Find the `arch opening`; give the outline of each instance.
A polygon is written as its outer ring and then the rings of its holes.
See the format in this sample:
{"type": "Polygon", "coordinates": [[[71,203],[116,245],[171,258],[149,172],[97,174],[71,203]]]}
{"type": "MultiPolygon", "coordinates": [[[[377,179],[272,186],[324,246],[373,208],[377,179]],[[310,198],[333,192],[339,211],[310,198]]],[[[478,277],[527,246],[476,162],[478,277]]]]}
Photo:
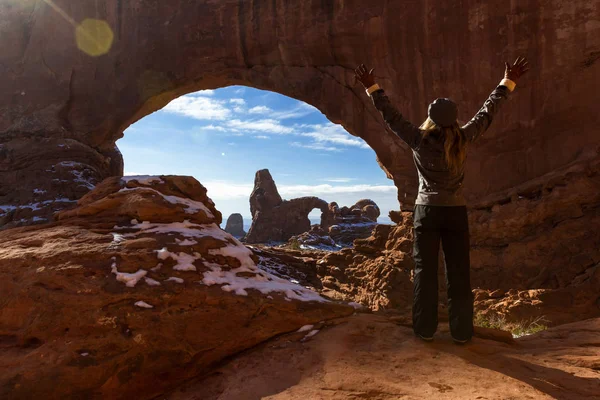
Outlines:
{"type": "Polygon", "coordinates": [[[224,216],[223,227],[230,215],[241,214],[243,222],[243,230],[252,233],[250,228],[253,217],[252,202],[254,172],[267,168],[272,173],[283,198],[291,200],[313,198],[322,201],[319,205],[306,210],[307,203],[302,206],[305,216],[295,226],[302,225],[302,229],[292,228],[277,241],[287,241],[290,237],[310,230],[312,225],[320,225],[327,230],[332,224],[328,206],[332,202],[347,205],[355,204],[361,199],[372,199],[382,209],[379,223],[392,223],[387,216],[389,211],[398,209],[397,190],[374,160],[374,151],[361,139],[351,135],[341,126],[332,122],[316,108],[302,101],[273,92],[240,85],[234,85],[216,89],[209,89],[185,94],[172,100],[163,108],[135,122],[124,131],[124,137],[116,142],[124,157],[124,175],[153,175],[168,174],[193,176],[204,185],[224,216]]]}

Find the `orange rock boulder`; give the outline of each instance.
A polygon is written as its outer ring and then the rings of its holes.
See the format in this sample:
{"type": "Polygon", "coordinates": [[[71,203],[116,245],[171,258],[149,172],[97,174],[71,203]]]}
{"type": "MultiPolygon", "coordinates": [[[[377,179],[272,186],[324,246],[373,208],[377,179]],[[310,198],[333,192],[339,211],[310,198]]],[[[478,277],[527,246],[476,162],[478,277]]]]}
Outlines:
{"type": "Polygon", "coordinates": [[[77,208],[60,213],[54,223],[2,231],[0,255],[0,344],[0,398],[21,399],[108,398],[112,399],[153,398],[191,377],[207,372],[211,365],[279,334],[296,330],[302,326],[353,313],[351,307],[330,302],[312,291],[258,268],[253,253],[233,237],[218,227],[221,217],[201,185],[194,178],[163,176],[105,180],[81,200],[77,208]]]}

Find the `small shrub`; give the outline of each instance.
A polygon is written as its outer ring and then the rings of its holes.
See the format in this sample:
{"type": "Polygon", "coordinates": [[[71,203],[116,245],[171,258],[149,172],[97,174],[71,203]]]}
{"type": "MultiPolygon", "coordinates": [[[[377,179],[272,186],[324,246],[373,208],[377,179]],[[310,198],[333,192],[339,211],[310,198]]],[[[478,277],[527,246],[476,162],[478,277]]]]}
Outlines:
{"type": "Polygon", "coordinates": [[[516,338],[536,333],[547,329],[546,321],[543,316],[534,319],[515,322],[508,322],[504,316],[490,315],[479,313],[474,317],[474,325],[487,328],[498,329],[511,332],[512,336],[516,338]]]}
{"type": "Polygon", "coordinates": [[[300,243],[297,239],[293,238],[295,239],[291,239],[288,245],[289,248],[293,250],[301,250],[300,243]]]}

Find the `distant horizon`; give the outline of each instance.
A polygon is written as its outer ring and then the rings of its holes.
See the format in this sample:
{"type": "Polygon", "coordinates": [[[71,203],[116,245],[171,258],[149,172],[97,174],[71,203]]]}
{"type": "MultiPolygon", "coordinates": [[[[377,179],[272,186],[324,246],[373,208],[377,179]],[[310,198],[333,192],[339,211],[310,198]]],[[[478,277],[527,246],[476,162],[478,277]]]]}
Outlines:
{"type": "MultiPolygon", "coordinates": [[[[391,224],[392,222],[388,215],[381,215],[376,222],[379,224],[391,224]]],[[[242,218],[244,222],[244,228],[249,227],[252,221],[252,217],[246,217],[242,214],[242,218]]],[[[311,221],[311,225],[318,224],[320,223],[320,216],[316,217],[309,215],[309,220],[311,221]]],[[[227,220],[232,214],[226,215],[228,216],[223,215],[222,227],[224,228],[227,220]]]]}

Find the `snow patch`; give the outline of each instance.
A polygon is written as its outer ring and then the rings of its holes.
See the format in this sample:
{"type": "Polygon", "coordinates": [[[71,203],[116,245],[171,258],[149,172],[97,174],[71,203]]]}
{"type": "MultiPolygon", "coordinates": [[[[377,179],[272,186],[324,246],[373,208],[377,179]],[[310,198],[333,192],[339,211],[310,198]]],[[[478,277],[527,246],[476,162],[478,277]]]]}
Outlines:
{"type": "Polygon", "coordinates": [[[153,306],[143,301],[137,301],[134,305],[138,307],[149,309],[153,308],[153,306]]]}
{"type": "Polygon", "coordinates": [[[314,291],[275,276],[258,268],[252,259],[252,251],[215,224],[193,224],[188,219],[183,222],[178,222],[167,224],[144,222],[136,224],[130,227],[115,227],[114,230],[125,229],[137,229],[137,232],[124,234],[125,237],[137,236],[143,234],[174,234],[189,238],[213,237],[226,243],[226,246],[216,249],[210,249],[209,254],[235,258],[239,260],[240,266],[229,270],[223,270],[222,265],[206,262],[199,253],[190,254],[183,252],[170,252],[166,247],[156,251],[158,259],[162,260],[173,259],[178,263],[172,269],[180,271],[197,271],[194,263],[202,259],[204,266],[209,269],[204,272],[201,283],[208,286],[215,285],[221,285],[221,290],[243,296],[248,296],[247,289],[254,289],[266,295],[274,293],[280,293],[284,295],[286,300],[311,301],[325,302],[328,301],[314,291]]]}
{"type": "Polygon", "coordinates": [[[58,198],[41,202],[33,203],[22,205],[0,205],[0,211],[3,211],[5,213],[14,210],[18,208],[28,208],[33,211],[37,211],[50,204],[63,202],[68,203],[73,203],[77,200],[72,200],[65,198],[58,198]]]}
{"type": "Polygon", "coordinates": [[[302,327],[296,332],[303,332],[313,330],[311,329],[315,326],[313,325],[306,325],[302,327]]]}
{"type": "Polygon", "coordinates": [[[161,285],[160,282],[157,281],[153,279],[148,277],[144,277],[145,282],[150,286],[159,286],[161,285]]]}
{"type": "Polygon", "coordinates": [[[135,233],[124,234],[125,237],[130,237],[148,233],[161,234],[177,234],[189,238],[193,238],[212,237],[223,241],[234,240],[241,245],[242,244],[223,230],[214,223],[210,224],[196,224],[192,223],[188,220],[184,220],[183,222],[176,222],[167,224],[161,223],[151,223],[147,221],[140,223],[132,224],[132,226],[115,226],[114,230],[135,229],[139,231],[135,233]]]}
{"type": "Polygon", "coordinates": [[[349,302],[348,305],[358,310],[366,308],[365,307],[365,306],[359,303],[353,302],[349,302]]]}
{"type": "Polygon", "coordinates": [[[286,300],[313,301],[325,302],[326,300],[315,292],[306,288],[283,279],[279,278],[257,268],[250,256],[252,252],[240,243],[239,245],[233,245],[229,244],[223,248],[209,250],[209,254],[217,254],[229,257],[236,257],[240,262],[241,266],[237,268],[227,271],[222,270],[218,265],[210,265],[211,270],[204,272],[204,276],[201,282],[209,286],[217,284],[224,285],[220,288],[227,292],[233,292],[238,295],[247,296],[247,290],[252,289],[257,290],[263,294],[269,294],[274,292],[278,292],[284,294],[286,300]],[[247,276],[237,276],[242,272],[247,276]]]}
{"type": "Polygon", "coordinates": [[[182,278],[174,277],[170,277],[165,281],[173,281],[180,284],[184,283],[184,280],[182,278]]]}
{"type": "Polygon", "coordinates": [[[121,180],[127,183],[131,181],[136,181],[140,183],[141,184],[149,185],[153,183],[163,183],[162,179],[158,176],[138,175],[140,176],[125,176],[121,178],[121,180]]]}
{"type": "Polygon", "coordinates": [[[122,234],[111,232],[111,233],[113,236],[113,243],[117,244],[125,240],[124,236],[122,234]]]}
{"type": "Polygon", "coordinates": [[[194,240],[187,239],[181,240],[176,238],[175,241],[178,245],[183,246],[191,246],[197,244],[198,244],[198,242],[194,240]]]}
{"type": "Polygon", "coordinates": [[[157,264],[155,267],[151,268],[152,273],[153,272],[157,272],[156,271],[160,270],[163,264],[161,263],[157,264]]]}
{"type": "Polygon", "coordinates": [[[127,287],[135,287],[139,280],[143,278],[147,274],[147,270],[140,269],[134,273],[127,273],[119,272],[117,269],[116,261],[113,261],[111,268],[111,272],[116,275],[116,280],[125,283],[127,287]]]}
{"type": "Polygon", "coordinates": [[[157,257],[162,260],[166,260],[170,258],[176,261],[177,263],[173,268],[174,270],[181,271],[195,271],[197,270],[194,262],[202,258],[200,254],[196,253],[192,255],[183,252],[177,253],[173,252],[169,252],[166,247],[162,249],[157,251],[157,257]]]}
{"type": "Polygon", "coordinates": [[[312,330],[301,340],[304,341],[316,335],[319,331],[320,330],[312,330]]]}
{"type": "Polygon", "coordinates": [[[152,188],[146,187],[138,187],[134,188],[123,188],[118,192],[133,191],[151,191],[161,196],[168,202],[172,204],[181,205],[184,207],[184,212],[187,214],[194,214],[199,211],[203,211],[205,215],[209,218],[214,218],[214,216],[210,210],[201,202],[192,200],[187,198],[183,198],[178,196],[166,195],[152,188]]]}

